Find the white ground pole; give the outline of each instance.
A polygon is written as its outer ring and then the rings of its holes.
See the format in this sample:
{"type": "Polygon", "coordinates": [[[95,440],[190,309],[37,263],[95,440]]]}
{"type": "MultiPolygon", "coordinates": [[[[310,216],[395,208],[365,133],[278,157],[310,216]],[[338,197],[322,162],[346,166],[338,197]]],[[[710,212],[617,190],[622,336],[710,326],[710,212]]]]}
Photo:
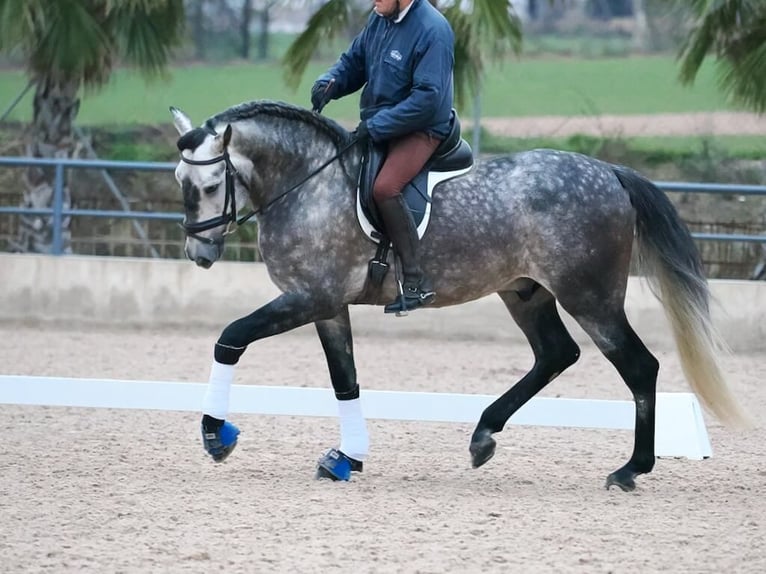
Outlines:
{"type": "MultiPolygon", "coordinates": [[[[207,384],[199,383],[116,380],[0,375],[0,404],[186,411],[199,411],[207,384]]],[[[380,419],[459,423],[477,423],[482,412],[496,397],[488,395],[362,390],[361,395],[363,411],[367,419],[380,419]]],[[[635,407],[633,401],[553,398],[539,398],[535,397],[510,419],[509,424],[542,426],[630,430],[634,428],[635,407]]],[[[658,457],[682,457],[698,460],[712,456],[711,445],[698,400],[693,393],[657,393],[657,404],[655,450],[658,457]]],[[[230,405],[232,413],[337,417],[337,402],[331,389],[244,385],[232,385],[230,405]]]]}

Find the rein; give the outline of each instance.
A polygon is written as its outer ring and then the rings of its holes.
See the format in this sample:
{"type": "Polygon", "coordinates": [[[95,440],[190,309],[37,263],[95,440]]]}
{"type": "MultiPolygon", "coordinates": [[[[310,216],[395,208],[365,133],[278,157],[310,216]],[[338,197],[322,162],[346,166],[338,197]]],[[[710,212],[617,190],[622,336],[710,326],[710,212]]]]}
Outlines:
{"type": "Polygon", "coordinates": [[[328,160],[296,184],[279,194],[264,205],[238,218],[237,211],[234,184],[234,177],[240,177],[236,169],[232,164],[228,150],[228,143],[225,144],[221,155],[207,160],[192,160],[185,157],[181,154],[182,161],[191,165],[211,165],[223,161],[225,165],[225,196],[224,205],[221,215],[201,222],[189,223],[184,222],[180,224],[188,236],[207,244],[221,244],[224,237],[233,233],[243,224],[256,215],[265,211],[273,204],[301,186],[342,156],[349,149],[358,142],[355,138],[349,143],[328,160]],[[197,235],[201,232],[209,230],[223,225],[227,227],[220,238],[214,239],[197,235]]]}

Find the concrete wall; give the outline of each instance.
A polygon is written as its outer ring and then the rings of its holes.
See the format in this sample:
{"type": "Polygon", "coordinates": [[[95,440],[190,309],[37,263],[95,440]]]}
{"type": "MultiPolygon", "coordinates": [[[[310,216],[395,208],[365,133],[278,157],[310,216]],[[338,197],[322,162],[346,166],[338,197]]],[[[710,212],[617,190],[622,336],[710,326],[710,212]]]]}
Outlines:
{"type": "MultiPolygon", "coordinates": [[[[279,294],[262,264],[218,262],[209,270],[204,270],[187,261],[66,256],[60,257],[0,254],[0,321],[64,322],[75,324],[114,324],[145,327],[202,326],[220,331],[229,321],[250,313],[279,294]]],[[[497,296],[493,296],[455,307],[419,311],[404,319],[384,315],[380,307],[356,306],[351,309],[355,335],[392,333],[404,336],[427,336],[432,338],[501,339],[517,342],[526,341],[497,296]]],[[[766,282],[711,281],[711,289],[716,300],[713,311],[714,322],[734,350],[741,351],[766,350],[766,282]]],[[[628,317],[636,330],[651,348],[672,348],[672,338],[661,307],[642,281],[631,277],[626,304],[628,317]]],[[[566,321],[576,339],[584,342],[588,337],[566,316],[566,321]]]]}

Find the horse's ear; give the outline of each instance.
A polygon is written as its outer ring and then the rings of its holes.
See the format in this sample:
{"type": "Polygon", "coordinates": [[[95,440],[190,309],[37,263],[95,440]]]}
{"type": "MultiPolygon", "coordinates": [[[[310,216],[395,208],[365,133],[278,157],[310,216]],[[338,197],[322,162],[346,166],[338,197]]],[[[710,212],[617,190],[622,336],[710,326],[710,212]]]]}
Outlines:
{"type": "Polygon", "coordinates": [[[232,137],[233,131],[231,124],[227,124],[223,134],[218,133],[215,137],[215,148],[217,151],[222,153],[228,146],[230,142],[232,137]]]}
{"type": "Polygon", "coordinates": [[[184,112],[177,108],[171,106],[170,111],[173,117],[173,122],[175,127],[181,136],[185,134],[193,129],[192,123],[190,119],[184,112]]]}

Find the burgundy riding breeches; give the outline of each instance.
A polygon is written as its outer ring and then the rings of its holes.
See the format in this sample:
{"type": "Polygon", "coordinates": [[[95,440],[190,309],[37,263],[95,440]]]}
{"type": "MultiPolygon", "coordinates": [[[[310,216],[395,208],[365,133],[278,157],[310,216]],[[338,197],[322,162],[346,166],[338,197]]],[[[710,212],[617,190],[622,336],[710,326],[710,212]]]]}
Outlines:
{"type": "Polygon", "coordinates": [[[373,189],[373,197],[376,202],[393,197],[400,193],[409,182],[416,176],[431,157],[442,140],[438,139],[423,132],[418,132],[390,141],[388,145],[388,153],[385,161],[375,181],[373,189]]]}

